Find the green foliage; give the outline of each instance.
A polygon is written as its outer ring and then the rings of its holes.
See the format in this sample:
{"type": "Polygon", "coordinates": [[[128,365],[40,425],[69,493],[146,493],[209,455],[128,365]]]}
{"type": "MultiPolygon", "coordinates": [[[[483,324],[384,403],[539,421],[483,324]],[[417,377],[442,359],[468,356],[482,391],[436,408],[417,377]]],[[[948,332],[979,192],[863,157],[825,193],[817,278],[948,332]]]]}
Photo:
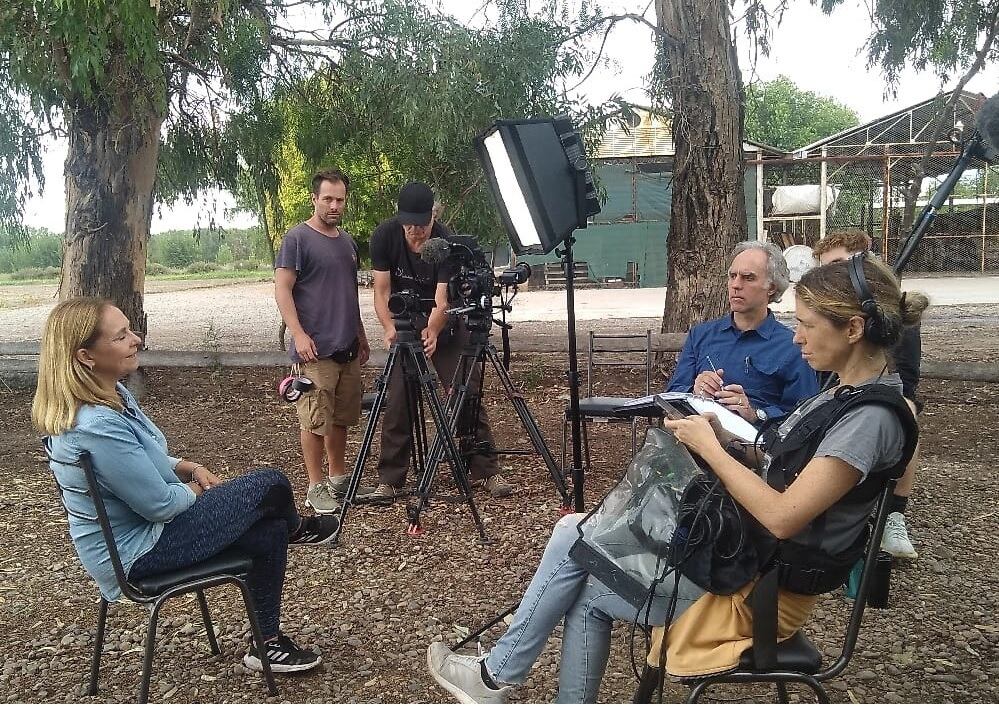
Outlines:
{"type": "MultiPolygon", "coordinates": [[[[38,270],[55,267],[57,271],[61,263],[62,251],[62,241],[61,237],[44,229],[26,229],[24,238],[16,241],[0,239],[0,273],[13,273],[23,269],[38,270]]],[[[40,276],[36,274],[28,279],[40,276]]]]}
{"type": "Polygon", "coordinates": [[[487,243],[505,238],[473,149],[473,138],[498,118],[552,115],[567,112],[597,133],[607,110],[604,106],[586,113],[558,89],[584,72],[587,58],[570,39],[570,27],[553,3],[546,13],[528,16],[521,3],[499,3],[499,22],[487,29],[471,29],[450,18],[429,13],[421,4],[407,0],[389,0],[381,4],[382,14],[345,29],[342,41],[356,51],[345,51],[337,65],[310,75],[264,104],[255,104],[233,119],[227,141],[237,146],[241,159],[250,166],[240,186],[242,204],[264,204],[275,244],[290,225],[311,215],[307,181],[316,169],[337,165],[352,178],[346,225],[364,247],[376,223],[394,213],[398,190],[406,181],[417,179],[431,183],[445,207],[443,219],[454,231],[474,234],[487,243]],[[366,36],[385,38],[369,49],[366,36]]]}
{"type": "Polygon", "coordinates": [[[794,82],[785,76],[779,76],[776,80],[748,85],[746,89],[745,131],[747,138],[788,151],[801,147],[859,124],[858,116],[852,109],[832,99],[798,88],[794,82]]]}
{"type": "Polygon", "coordinates": [[[474,30],[413,0],[7,0],[0,3],[0,238],[24,240],[19,224],[22,204],[41,179],[38,134],[74,130],[73,117],[83,112],[107,119],[111,129],[137,121],[162,125],[155,196],[160,203],[187,199],[208,186],[237,191],[241,203],[262,215],[263,235],[250,250],[206,236],[194,245],[182,238],[152,238],[150,261],[183,268],[194,262],[268,260],[285,229],[311,212],[306,185],[312,170],[337,164],[354,178],[347,226],[364,242],[376,223],[392,213],[399,186],[413,178],[433,183],[446,207],[444,219],[453,228],[494,242],[503,236],[472,147],[472,139],[495,119],[571,113],[595,132],[605,123],[604,107],[584,110],[565,95],[586,71],[592,58],[581,47],[586,37],[601,30],[596,3],[551,0],[531,14],[521,0],[494,0],[497,22],[474,30]],[[314,26],[300,29],[302,18],[315,18],[314,26]]]}
{"type": "Polygon", "coordinates": [[[59,266],[48,266],[44,267],[31,267],[21,268],[15,271],[10,274],[10,280],[15,281],[43,280],[56,278],[60,275],[60,270],[59,266]]]}
{"type": "MultiPolygon", "coordinates": [[[[197,262],[224,265],[237,261],[244,265],[250,262],[269,261],[268,251],[260,229],[253,228],[241,230],[237,229],[225,231],[209,229],[194,233],[190,231],[169,231],[153,235],[149,240],[148,255],[148,263],[157,263],[168,268],[183,269],[197,262]]],[[[255,269],[255,267],[236,267],[236,269],[255,269]]]]}
{"type": "MultiPolygon", "coordinates": [[[[920,72],[931,68],[944,82],[969,68],[989,34],[995,32],[999,7],[993,0],[879,0],[871,5],[873,30],[867,44],[869,66],[879,66],[892,87],[896,85],[903,70],[910,67],[920,72]]],[[[843,0],[812,0],[813,5],[818,3],[827,14],[843,3],[843,0]]],[[[985,54],[986,62],[995,61],[999,56],[999,49],[992,41],[985,54]]]]}

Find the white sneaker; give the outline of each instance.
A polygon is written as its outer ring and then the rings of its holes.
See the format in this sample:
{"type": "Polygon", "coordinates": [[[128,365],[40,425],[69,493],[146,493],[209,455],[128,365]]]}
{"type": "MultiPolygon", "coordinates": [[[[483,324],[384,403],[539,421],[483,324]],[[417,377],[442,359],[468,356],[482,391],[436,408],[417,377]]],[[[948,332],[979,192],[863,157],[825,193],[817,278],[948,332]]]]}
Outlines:
{"type": "Polygon", "coordinates": [[[916,559],[918,555],[908,536],[904,515],[899,512],[892,512],[888,516],[882,538],[881,549],[897,558],[916,559]]]}
{"type": "Polygon", "coordinates": [[[506,704],[507,694],[515,687],[507,686],[496,689],[489,688],[482,679],[481,664],[483,658],[456,654],[442,642],[435,642],[428,645],[427,658],[428,668],[435,681],[443,688],[464,704],[506,704]]]}

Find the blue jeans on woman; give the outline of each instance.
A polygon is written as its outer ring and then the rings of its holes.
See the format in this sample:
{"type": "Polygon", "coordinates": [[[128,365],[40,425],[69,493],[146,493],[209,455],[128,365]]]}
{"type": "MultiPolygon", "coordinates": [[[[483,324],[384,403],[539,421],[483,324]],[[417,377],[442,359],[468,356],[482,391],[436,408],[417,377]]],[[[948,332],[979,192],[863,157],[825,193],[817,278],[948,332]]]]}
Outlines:
{"type": "Polygon", "coordinates": [[[278,469],[262,469],[250,472],[205,491],[190,508],[166,523],[159,539],[151,550],[135,561],[129,573],[129,579],[135,579],[179,569],[204,561],[230,547],[235,547],[252,555],[252,565],[245,581],[254,599],[257,616],[265,639],[276,636],[279,630],[281,597],[286,566],[289,534],[299,528],[300,520],[295,507],[293,494],[288,479],[278,469]]]}
{"type": "MultiPolygon", "coordinates": [[[[486,668],[497,682],[522,685],[555,628],[564,619],[557,703],[595,703],[608,658],[613,620],[634,621],[638,612],[635,607],[594,578],[569,556],[569,551],[579,535],[576,526],[584,516],[577,514],[564,517],[557,523],[533,578],[516,612],[513,623],[485,658],[486,668]]],[[[678,616],[703,594],[702,590],[682,577],[674,617],[678,616]]],[[[657,595],[652,604],[647,624],[653,626],[664,624],[670,595],[657,595]]],[[[657,593],[672,589],[673,581],[666,581],[657,593]]]]}

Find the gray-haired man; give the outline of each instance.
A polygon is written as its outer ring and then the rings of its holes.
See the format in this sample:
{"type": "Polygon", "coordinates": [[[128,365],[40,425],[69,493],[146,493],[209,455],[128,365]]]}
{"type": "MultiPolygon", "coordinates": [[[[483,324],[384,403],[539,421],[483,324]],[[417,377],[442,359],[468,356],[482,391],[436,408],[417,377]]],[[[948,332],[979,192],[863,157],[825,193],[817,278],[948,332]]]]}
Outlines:
{"type": "Polygon", "coordinates": [[[793,343],[793,331],[776,320],[768,305],[779,300],[789,285],[788,268],[780,251],[773,244],[756,241],[744,241],[735,246],[728,271],[729,314],[693,327],[678,358],[676,369],[667,387],[668,391],[691,392],[713,398],[747,420],[756,423],[785,416],[800,400],[819,392],[815,373],[802,358],[799,348],[793,343]]]}

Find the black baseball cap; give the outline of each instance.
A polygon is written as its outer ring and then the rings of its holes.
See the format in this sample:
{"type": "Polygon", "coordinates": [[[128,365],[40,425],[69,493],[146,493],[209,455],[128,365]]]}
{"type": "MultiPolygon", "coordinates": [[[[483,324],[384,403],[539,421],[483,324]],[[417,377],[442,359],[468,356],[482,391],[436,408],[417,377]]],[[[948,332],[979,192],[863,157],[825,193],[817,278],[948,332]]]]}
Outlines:
{"type": "Polygon", "coordinates": [[[431,220],[434,202],[434,194],[432,190],[427,184],[420,182],[409,182],[401,189],[398,201],[398,209],[397,218],[402,225],[412,225],[425,226],[429,224],[431,220]]]}

